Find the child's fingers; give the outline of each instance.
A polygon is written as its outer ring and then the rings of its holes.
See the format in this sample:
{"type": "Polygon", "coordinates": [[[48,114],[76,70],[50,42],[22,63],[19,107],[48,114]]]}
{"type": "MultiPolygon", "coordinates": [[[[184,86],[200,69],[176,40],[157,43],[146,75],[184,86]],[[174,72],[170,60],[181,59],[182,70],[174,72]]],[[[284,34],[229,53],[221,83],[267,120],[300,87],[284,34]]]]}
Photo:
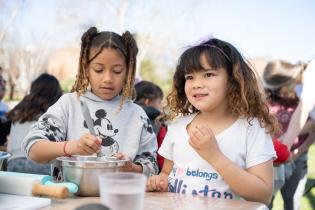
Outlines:
{"type": "Polygon", "coordinates": [[[190,135],[192,139],[196,142],[200,141],[203,137],[204,139],[204,136],[202,132],[196,127],[197,128],[193,128],[191,132],[191,135],[190,135]]]}
{"type": "Polygon", "coordinates": [[[158,175],[156,176],[155,176],[152,182],[153,182],[152,188],[153,186],[154,190],[155,191],[160,191],[161,190],[160,181],[161,180],[159,175],[158,175]]]}
{"type": "Polygon", "coordinates": [[[156,176],[151,176],[153,177],[149,177],[147,184],[147,190],[150,191],[156,191],[157,188],[156,183],[156,176]]]}
{"type": "Polygon", "coordinates": [[[196,144],[199,144],[210,138],[210,139],[214,138],[214,135],[211,129],[205,126],[201,125],[197,125],[195,129],[194,128],[192,133],[193,133],[191,137],[192,142],[196,144]]]}
{"type": "Polygon", "coordinates": [[[147,182],[146,189],[146,191],[157,191],[164,192],[168,190],[168,183],[167,178],[164,177],[160,175],[150,176],[147,182]]]}
{"type": "Polygon", "coordinates": [[[98,140],[96,138],[94,139],[89,139],[86,141],[86,145],[91,148],[94,152],[96,152],[100,149],[101,145],[100,145],[98,140]]]}
{"type": "Polygon", "coordinates": [[[200,133],[197,129],[192,129],[190,133],[189,144],[195,148],[197,148],[195,147],[199,144],[200,140],[200,135],[197,134],[200,133]]]}
{"type": "Polygon", "coordinates": [[[102,140],[99,136],[95,136],[89,133],[85,133],[82,137],[82,139],[89,139],[93,141],[97,144],[101,145],[102,140]]]}
{"type": "Polygon", "coordinates": [[[123,153],[119,152],[115,153],[114,156],[118,159],[124,159],[125,157],[125,155],[123,153]]]}
{"type": "Polygon", "coordinates": [[[168,186],[167,184],[169,184],[163,180],[160,180],[159,183],[159,191],[165,192],[166,190],[167,192],[168,186]]]}
{"type": "Polygon", "coordinates": [[[201,136],[201,137],[206,135],[208,133],[205,126],[201,125],[197,125],[195,128],[196,132],[197,130],[196,134],[201,136]]]}
{"type": "Polygon", "coordinates": [[[146,191],[149,192],[153,191],[151,185],[151,181],[150,177],[147,181],[146,186],[146,191]]]}
{"type": "Polygon", "coordinates": [[[82,149],[85,154],[92,154],[96,152],[97,151],[95,151],[90,147],[86,144],[85,143],[83,147],[82,148],[82,149]]]}
{"type": "Polygon", "coordinates": [[[94,150],[87,145],[86,142],[78,142],[77,145],[77,149],[78,147],[79,154],[84,155],[92,154],[95,153],[94,150]]]}
{"type": "Polygon", "coordinates": [[[197,145],[196,139],[192,138],[189,138],[189,142],[190,146],[196,149],[198,148],[198,143],[197,145]]]}
{"type": "Polygon", "coordinates": [[[132,163],[132,158],[120,152],[115,153],[114,155],[117,159],[122,160],[123,159],[124,160],[128,160],[128,161],[127,165],[131,165],[132,163]]]}
{"type": "Polygon", "coordinates": [[[197,125],[195,129],[194,130],[194,137],[198,140],[200,140],[206,137],[211,137],[212,135],[212,130],[211,132],[210,128],[207,127],[202,125],[197,125]]]}
{"type": "Polygon", "coordinates": [[[84,145],[90,148],[90,149],[87,148],[84,149],[89,152],[91,148],[93,151],[92,153],[94,153],[98,151],[100,149],[101,145],[100,140],[99,142],[99,137],[97,137],[88,133],[84,135],[81,141],[83,145],[84,145]]]}
{"type": "Polygon", "coordinates": [[[100,147],[100,145],[98,145],[95,141],[95,139],[85,139],[81,142],[83,150],[89,153],[90,154],[94,153],[98,151],[100,147]]]}
{"type": "Polygon", "coordinates": [[[93,136],[95,135],[88,134],[87,139],[91,140],[94,144],[101,146],[102,139],[98,136],[93,136]]]}
{"type": "Polygon", "coordinates": [[[201,125],[197,125],[197,129],[201,132],[203,136],[213,136],[214,135],[211,129],[208,127],[201,125]]]}

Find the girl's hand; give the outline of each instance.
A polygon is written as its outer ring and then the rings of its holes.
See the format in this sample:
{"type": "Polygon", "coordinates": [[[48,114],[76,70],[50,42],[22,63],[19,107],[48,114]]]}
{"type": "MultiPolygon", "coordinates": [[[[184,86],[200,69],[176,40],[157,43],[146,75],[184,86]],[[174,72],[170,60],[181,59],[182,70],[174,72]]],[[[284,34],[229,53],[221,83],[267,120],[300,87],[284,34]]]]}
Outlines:
{"type": "Polygon", "coordinates": [[[211,163],[217,159],[222,154],[217,143],[215,136],[210,128],[207,127],[202,125],[198,125],[194,128],[189,129],[189,137],[190,135],[189,143],[201,157],[210,163],[211,163]]]}
{"type": "Polygon", "coordinates": [[[150,176],[147,181],[146,187],[146,191],[149,192],[155,191],[162,192],[167,192],[168,190],[168,175],[162,172],[158,175],[150,176]]]}
{"type": "Polygon", "coordinates": [[[70,155],[91,155],[95,153],[101,149],[101,140],[100,138],[89,133],[85,133],[87,134],[83,134],[79,140],[77,140],[69,141],[65,149],[66,153],[70,155]]]}
{"type": "Polygon", "coordinates": [[[137,164],[133,163],[131,158],[127,156],[122,153],[119,152],[115,154],[115,157],[120,160],[125,159],[123,160],[128,160],[128,161],[124,167],[123,166],[123,171],[126,172],[135,172],[142,173],[143,169],[142,171],[142,166],[137,164]]]}

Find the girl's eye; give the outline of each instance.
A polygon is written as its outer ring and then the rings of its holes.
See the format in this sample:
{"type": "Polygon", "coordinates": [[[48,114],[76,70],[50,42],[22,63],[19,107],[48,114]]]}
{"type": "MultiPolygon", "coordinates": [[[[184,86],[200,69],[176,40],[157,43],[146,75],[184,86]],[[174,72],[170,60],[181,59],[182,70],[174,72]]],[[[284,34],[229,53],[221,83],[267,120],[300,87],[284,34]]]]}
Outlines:
{"type": "Polygon", "coordinates": [[[189,80],[193,79],[193,76],[189,75],[185,75],[185,80],[189,80]]]}
{"type": "Polygon", "coordinates": [[[208,72],[204,75],[207,77],[211,77],[216,75],[215,74],[208,72]]]}
{"type": "Polygon", "coordinates": [[[112,71],[116,74],[121,74],[122,72],[122,70],[120,69],[115,69],[112,71]]]}
{"type": "Polygon", "coordinates": [[[100,73],[104,70],[102,68],[93,68],[96,73],[100,73]]]}

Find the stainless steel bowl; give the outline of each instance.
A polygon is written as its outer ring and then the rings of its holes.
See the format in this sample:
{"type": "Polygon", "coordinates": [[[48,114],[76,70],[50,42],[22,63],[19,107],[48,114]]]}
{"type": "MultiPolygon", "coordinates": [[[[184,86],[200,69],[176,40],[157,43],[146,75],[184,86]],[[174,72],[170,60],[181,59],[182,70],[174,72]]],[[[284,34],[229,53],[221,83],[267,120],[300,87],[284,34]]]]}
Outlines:
{"type": "Polygon", "coordinates": [[[72,182],[78,185],[79,189],[76,195],[83,196],[99,196],[99,175],[108,172],[118,172],[123,171],[123,167],[127,164],[128,160],[119,160],[115,158],[110,157],[110,158],[103,157],[89,156],[73,156],[69,157],[60,157],[56,159],[61,162],[62,170],[66,181],[72,182]]]}

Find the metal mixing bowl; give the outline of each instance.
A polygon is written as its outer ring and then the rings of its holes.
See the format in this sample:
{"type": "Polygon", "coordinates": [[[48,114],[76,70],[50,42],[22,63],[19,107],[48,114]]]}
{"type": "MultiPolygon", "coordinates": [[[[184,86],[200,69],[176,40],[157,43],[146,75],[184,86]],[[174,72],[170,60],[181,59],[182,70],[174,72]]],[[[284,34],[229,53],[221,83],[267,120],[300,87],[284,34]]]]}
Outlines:
{"type": "Polygon", "coordinates": [[[108,172],[118,172],[123,171],[123,167],[127,164],[128,160],[119,160],[115,158],[111,158],[91,156],[73,156],[69,157],[60,157],[56,159],[61,162],[62,170],[66,181],[72,182],[78,185],[79,189],[76,195],[83,196],[99,196],[99,175],[108,172]]]}

